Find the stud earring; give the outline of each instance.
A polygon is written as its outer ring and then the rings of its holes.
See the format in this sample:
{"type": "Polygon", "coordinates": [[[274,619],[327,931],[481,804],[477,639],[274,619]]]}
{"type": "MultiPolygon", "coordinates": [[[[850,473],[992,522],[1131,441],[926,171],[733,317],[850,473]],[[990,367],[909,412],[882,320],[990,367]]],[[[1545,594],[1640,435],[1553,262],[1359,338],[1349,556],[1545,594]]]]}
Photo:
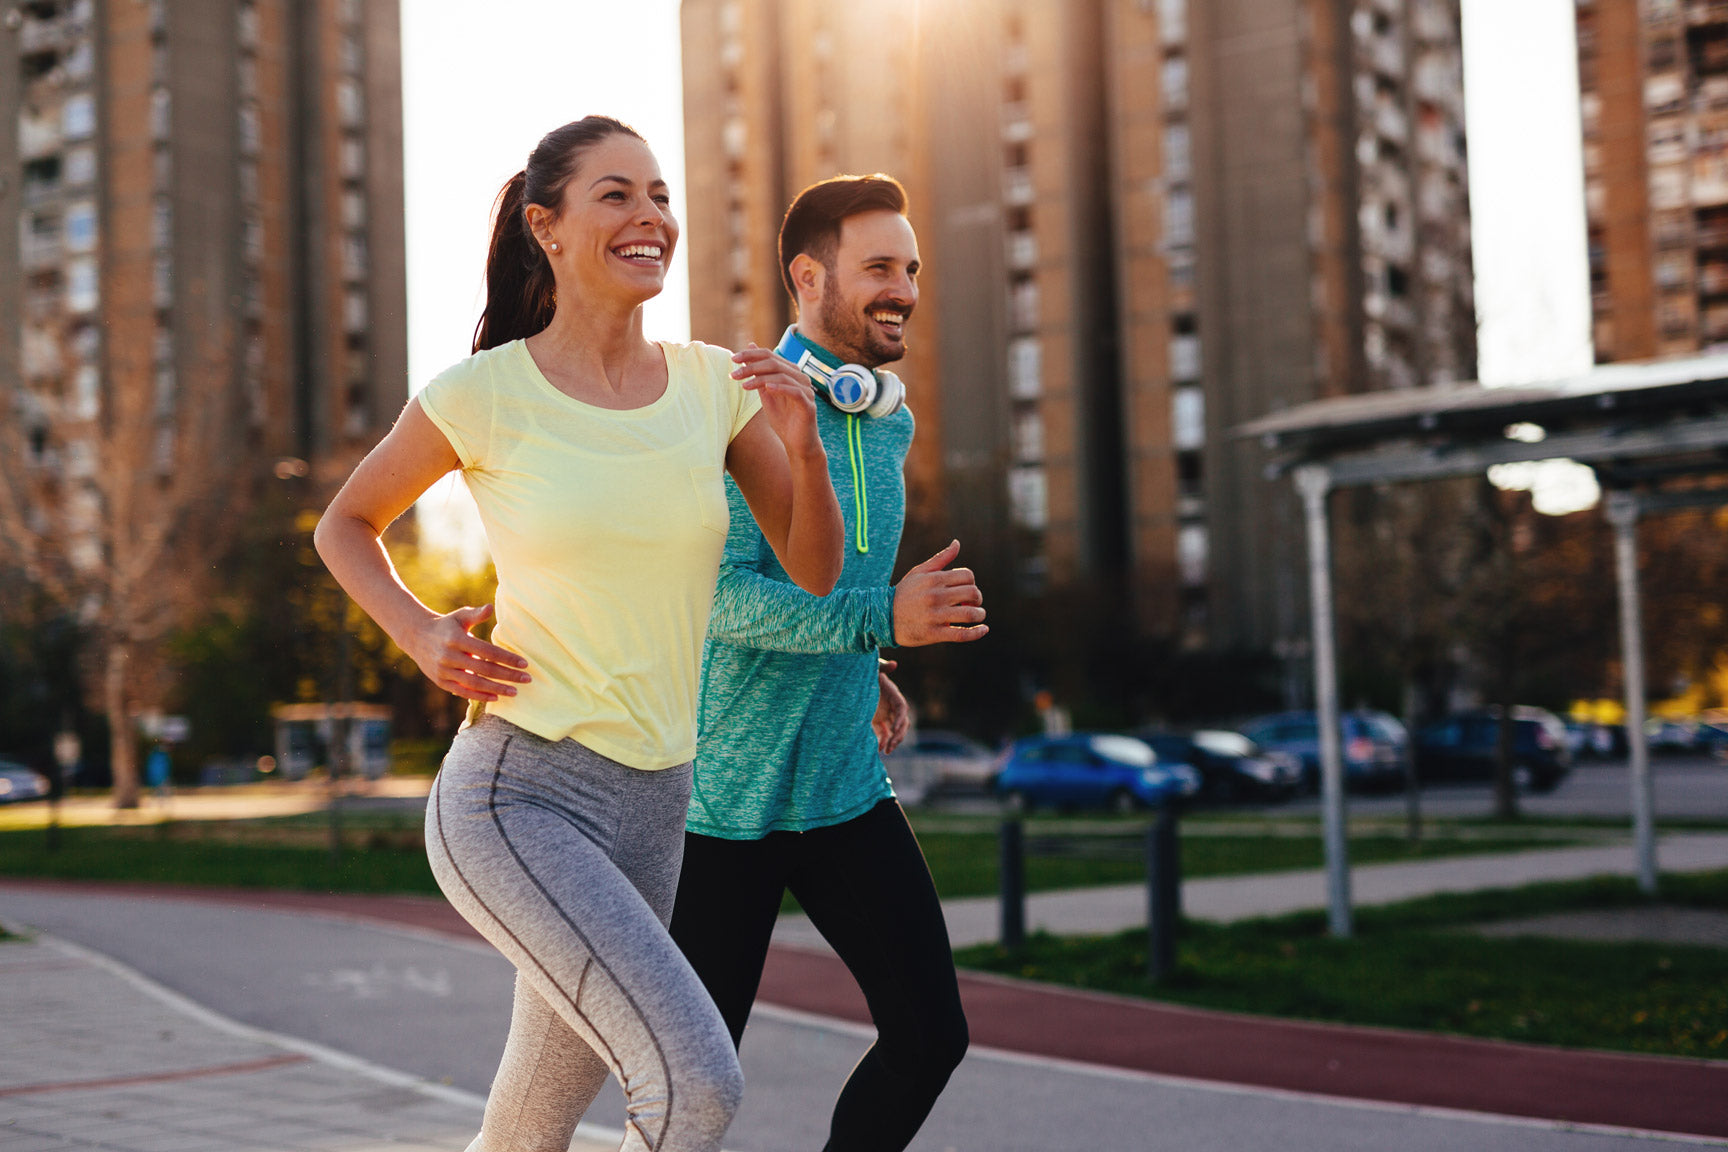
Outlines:
{"type": "Polygon", "coordinates": [[[554,241],[550,243],[549,248],[552,253],[557,253],[561,250],[559,243],[554,241]]]}

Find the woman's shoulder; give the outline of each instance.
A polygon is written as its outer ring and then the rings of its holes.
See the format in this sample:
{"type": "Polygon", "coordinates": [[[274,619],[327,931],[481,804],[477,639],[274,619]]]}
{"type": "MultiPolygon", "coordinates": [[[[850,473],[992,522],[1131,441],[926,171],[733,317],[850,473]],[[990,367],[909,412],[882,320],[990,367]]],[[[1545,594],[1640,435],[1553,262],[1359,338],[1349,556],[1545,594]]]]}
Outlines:
{"type": "Polygon", "coordinates": [[[661,341],[662,346],[666,349],[668,363],[675,369],[686,373],[705,376],[717,381],[729,381],[734,367],[731,349],[695,340],[685,342],[661,341]]]}
{"type": "Polygon", "coordinates": [[[458,383],[476,380],[486,380],[498,375],[507,374],[517,366],[523,341],[517,340],[478,351],[451,365],[436,375],[431,383],[448,382],[458,383]]]}

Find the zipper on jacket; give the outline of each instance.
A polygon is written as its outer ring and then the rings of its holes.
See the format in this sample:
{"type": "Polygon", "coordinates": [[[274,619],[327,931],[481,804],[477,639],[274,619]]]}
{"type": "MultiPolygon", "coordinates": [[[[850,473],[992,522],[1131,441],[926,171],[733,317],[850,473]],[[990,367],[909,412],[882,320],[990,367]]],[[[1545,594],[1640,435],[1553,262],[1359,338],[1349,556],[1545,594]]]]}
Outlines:
{"type": "Polygon", "coordinates": [[[866,478],[863,454],[861,425],[856,414],[847,413],[847,430],[848,452],[854,485],[856,522],[855,547],[858,553],[865,554],[869,552],[868,538],[869,532],[866,478]]]}

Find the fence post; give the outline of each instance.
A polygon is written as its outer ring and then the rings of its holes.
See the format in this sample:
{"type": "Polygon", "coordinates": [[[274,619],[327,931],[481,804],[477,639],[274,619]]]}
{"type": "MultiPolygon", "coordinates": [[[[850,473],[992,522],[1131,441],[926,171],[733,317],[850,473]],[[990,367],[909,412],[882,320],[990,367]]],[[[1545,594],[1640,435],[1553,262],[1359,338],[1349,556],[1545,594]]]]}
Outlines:
{"type": "Polygon", "coordinates": [[[1017,819],[1008,819],[1001,822],[999,839],[1000,849],[1000,945],[1007,950],[1019,949],[1025,943],[1025,903],[1024,860],[1021,822],[1017,819]]]}
{"type": "Polygon", "coordinates": [[[1180,865],[1176,816],[1173,804],[1166,803],[1160,806],[1156,819],[1147,827],[1146,844],[1148,906],[1148,961],[1150,978],[1155,982],[1162,980],[1175,969],[1178,925],[1180,917],[1180,865]]]}

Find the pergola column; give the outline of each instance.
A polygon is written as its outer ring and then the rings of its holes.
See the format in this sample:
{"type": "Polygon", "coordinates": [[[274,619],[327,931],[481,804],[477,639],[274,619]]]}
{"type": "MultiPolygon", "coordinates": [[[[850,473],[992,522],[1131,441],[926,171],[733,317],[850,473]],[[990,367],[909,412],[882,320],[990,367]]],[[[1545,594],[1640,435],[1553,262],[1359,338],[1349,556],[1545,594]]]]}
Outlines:
{"type": "Polygon", "coordinates": [[[1612,490],[1606,494],[1605,513],[1613,528],[1618,592],[1627,735],[1631,772],[1631,803],[1639,889],[1652,896],[1657,890],[1657,867],[1653,811],[1653,791],[1646,728],[1646,686],[1637,559],[1636,529],[1641,510],[1638,497],[1630,491],[1612,490]]]}
{"type": "Polygon", "coordinates": [[[1325,466],[1309,464],[1294,469],[1293,478],[1304,505],[1307,539],[1315,697],[1321,764],[1322,807],[1330,931],[1335,937],[1349,937],[1352,933],[1348,855],[1345,819],[1333,597],[1327,500],[1333,484],[1325,466]]]}

